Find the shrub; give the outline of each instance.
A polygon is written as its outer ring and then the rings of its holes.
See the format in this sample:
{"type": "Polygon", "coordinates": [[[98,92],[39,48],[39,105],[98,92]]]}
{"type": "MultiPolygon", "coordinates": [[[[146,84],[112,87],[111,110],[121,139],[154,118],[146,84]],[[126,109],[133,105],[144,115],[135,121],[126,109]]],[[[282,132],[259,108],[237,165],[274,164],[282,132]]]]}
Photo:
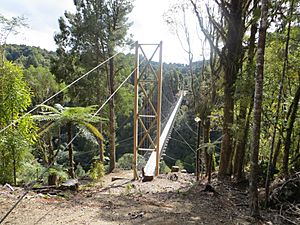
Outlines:
{"type": "Polygon", "coordinates": [[[54,183],[61,183],[68,179],[68,175],[67,171],[65,171],[61,165],[53,165],[55,166],[51,166],[44,174],[44,180],[48,180],[48,184],[50,182],[49,186],[50,185],[54,185],[54,183]],[[52,183],[49,179],[54,179],[54,176],[56,181],[52,183]]]}
{"type": "Polygon", "coordinates": [[[78,164],[76,169],[75,172],[75,173],[77,177],[81,177],[85,175],[86,174],[84,169],[83,168],[80,164],[78,164]]]}
{"type": "Polygon", "coordinates": [[[23,163],[22,166],[22,170],[20,170],[17,176],[19,179],[17,180],[20,185],[25,184],[31,182],[31,181],[39,179],[40,174],[43,170],[43,167],[35,160],[31,161],[28,161],[23,163]]]}
{"type": "Polygon", "coordinates": [[[105,169],[103,163],[102,164],[99,160],[95,160],[97,161],[94,161],[91,168],[88,173],[91,178],[95,181],[97,181],[101,179],[104,175],[105,173],[105,169]]]}
{"type": "Polygon", "coordinates": [[[185,168],[184,167],[184,166],[181,160],[177,160],[175,163],[175,166],[178,166],[180,170],[185,168]]]}
{"type": "MultiPolygon", "coordinates": [[[[126,153],[119,159],[117,164],[118,168],[125,169],[123,170],[128,170],[132,169],[133,158],[133,154],[131,153],[126,153]]],[[[137,155],[137,169],[140,170],[141,170],[142,167],[145,166],[146,162],[143,156],[139,155],[137,155]]]]}
{"type": "Polygon", "coordinates": [[[161,160],[159,169],[161,174],[166,174],[170,172],[171,172],[171,170],[165,162],[166,161],[162,161],[161,160]]]}

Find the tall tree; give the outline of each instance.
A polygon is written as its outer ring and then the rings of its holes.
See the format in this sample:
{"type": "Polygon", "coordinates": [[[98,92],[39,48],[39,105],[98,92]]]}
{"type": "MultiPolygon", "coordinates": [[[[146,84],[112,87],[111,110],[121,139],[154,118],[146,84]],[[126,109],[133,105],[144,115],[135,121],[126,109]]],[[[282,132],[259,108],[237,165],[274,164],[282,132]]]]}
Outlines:
{"type": "Polygon", "coordinates": [[[261,117],[262,106],[263,86],[264,64],[264,57],[266,37],[266,33],[268,25],[268,4],[269,4],[268,0],[261,0],[261,15],[259,31],[259,35],[257,51],[257,57],[256,61],[257,65],[256,67],[255,84],[254,108],[253,123],[253,143],[251,149],[251,164],[249,192],[250,197],[249,201],[250,208],[250,212],[251,216],[255,217],[259,217],[258,193],[257,189],[258,177],[258,163],[259,145],[260,139],[261,117]]]}
{"type": "MultiPolygon", "coordinates": [[[[128,15],[132,9],[132,5],[130,0],[78,0],[74,2],[76,9],[75,14],[65,12],[66,22],[64,18],[59,19],[61,33],[56,35],[55,39],[58,46],[59,59],[54,69],[59,73],[61,70],[65,75],[69,71],[73,72],[73,76],[80,71],[92,68],[108,58],[111,58],[105,68],[97,70],[97,77],[93,79],[85,80],[85,86],[89,86],[89,89],[82,89],[77,86],[73,93],[73,97],[79,96],[82,104],[84,99],[85,102],[93,102],[97,101],[100,106],[105,96],[110,96],[115,90],[116,75],[120,73],[120,68],[116,65],[116,61],[113,57],[117,47],[121,47],[128,42],[127,37],[127,32],[130,25],[128,22],[128,15]],[[63,64],[60,63],[63,60],[63,64]]],[[[115,99],[111,98],[109,104],[109,140],[110,172],[115,168],[116,134],[115,105],[115,99]]]]}
{"type": "Polygon", "coordinates": [[[17,183],[17,172],[21,167],[22,163],[30,153],[30,148],[34,142],[36,137],[35,130],[35,126],[30,115],[25,117],[12,126],[11,126],[4,130],[3,129],[10,125],[21,116],[25,114],[27,109],[31,103],[31,93],[27,84],[24,80],[22,70],[18,67],[9,62],[4,62],[0,69],[0,128],[2,131],[0,135],[0,183],[10,182],[17,183]]]}
{"type": "Polygon", "coordinates": [[[228,21],[227,29],[228,29],[225,42],[225,55],[221,59],[221,64],[223,65],[224,73],[224,116],[223,133],[221,153],[219,173],[219,176],[222,177],[231,173],[230,169],[231,159],[233,153],[232,134],[232,127],[234,120],[234,102],[235,82],[240,69],[242,50],[242,45],[243,37],[245,30],[244,19],[243,17],[245,4],[244,1],[238,0],[231,0],[229,4],[227,4],[222,0],[221,3],[221,8],[228,21]],[[225,6],[228,5],[228,8],[225,6]]]}
{"type": "Polygon", "coordinates": [[[236,146],[234,158],[234,162],[233,173],[237,181],[241,180],[243,174],[244,162],[246,151],[246,145],[247,143],[250,124],[250,119],[253,107],[254,85],[254,75],[255,67],[254,63],[256,47],[257,22],[259,18],[257,15],[258,4],[258,0],[253,0],[252,14],[249,20],[251,25],[250,30],[250,36],[248,42],[247,48],[246,65],[245,72],[241,74],[240,78],[237,83],[236,97],[239,101],[239,112],[236,123],[238,127],[236,138],[236,146]]]}
{"type": "Polygon", "coordinates": [[[232,142],[233,138],[232,127],[234,120],[234,100],[235,84],[242,62],[242,43],[245,30],[245,17],[248,11],[249,5],[251,1],[232,0],[228,1],[222,0],[215,0],[215,3],[220,7],[224,21],[222,18],[218,22],[207,7],[207,10],[209,21],[214,25],[222,40],[224,45],[222,50],[219,49],[219,46],[215,46],[211,36],[209,34],[204,25],[203,18],[200,13],[197,6],[196,1],[190,0],[198,19],[199,25],[203,33],[208,40],[210,44],[214,46],[214,51],[216,51],[219,57],[224,73],[224,88],[223,133],[220,164],[219,171],[219,177],[221,178],[231,174],[231,161],[233,154],[233,144],[232,142]]]}

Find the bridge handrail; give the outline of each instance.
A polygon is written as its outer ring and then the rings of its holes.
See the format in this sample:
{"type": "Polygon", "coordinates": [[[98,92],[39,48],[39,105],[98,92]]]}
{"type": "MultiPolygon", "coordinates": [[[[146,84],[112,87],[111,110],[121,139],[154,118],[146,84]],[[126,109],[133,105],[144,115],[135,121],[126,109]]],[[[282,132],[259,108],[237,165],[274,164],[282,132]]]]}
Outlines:
{"type": "MultiPolygon", "coordinates": [[[[167,142],[169,136],[173,127],[173,125],[175,121],[176,115],[180,107],[183,97],[184,92],[182,91],[174,109],[171,114],[166,125],[163,130],[163,131],[160,136],[160,145],[158,149],[159,149],[159,155],[161,156],[162,151],[164,148],[167,142]]],[[[156,160],[156,151],[153,151],[150,156],[148,160],[144,169],[145,175],[149,176],[153,176],[155,174],[156,160]]]]}

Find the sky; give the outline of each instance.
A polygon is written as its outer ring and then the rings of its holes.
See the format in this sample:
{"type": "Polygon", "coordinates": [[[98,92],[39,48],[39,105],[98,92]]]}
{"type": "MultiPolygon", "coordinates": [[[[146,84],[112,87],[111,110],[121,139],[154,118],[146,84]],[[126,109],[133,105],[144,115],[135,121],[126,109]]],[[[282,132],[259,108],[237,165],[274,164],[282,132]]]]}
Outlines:
{"type": "MultiPolygon", "coordinates": [[[[1,0],[0,14],[1,14],[7,18],[14,16],[20,16],[24,15],[26,17],[29,28],[23,29],[17,36],[9,36],[8,43],[23,44],[40,47],[49,50],[55,50],[56,48],[53,37],[55,33],[59,31],[58,22],[58,18],[63,15],[65,11],[75,12],[75,8],[73,4],[73,0],[1,0]]],[[[158,43],[163,40],[163,61],[167,63],[188,63],[187,56],[182,47],[176,35],[170,31],[170,29],[164,21],[163,15],[169,8],[173,0],[134,0],[134,8],[132,12],[129,16],[129,21],[134,23],[128,31],[133,35],[133,40],[142,43],[158,43]]],[[[197,60],[197,54],[195,58],[197,60]]]]}

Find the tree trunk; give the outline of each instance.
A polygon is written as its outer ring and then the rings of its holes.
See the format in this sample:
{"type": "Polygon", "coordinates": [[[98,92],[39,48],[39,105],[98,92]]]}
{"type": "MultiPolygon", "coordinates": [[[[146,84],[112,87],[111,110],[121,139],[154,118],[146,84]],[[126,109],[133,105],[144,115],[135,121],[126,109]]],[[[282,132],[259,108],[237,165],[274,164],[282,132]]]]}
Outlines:
{"type": "MultiPolygon", "coordinates": [[[[283,91],[283,86],[285,78],[287,71],[289,47],[290,36],[291,26],[291,20],[289,20],[288,26],[287,37],[286,36],[285,50],[283,66],[282,73],[280,81],[278,97],[276,111],[275,119],[274,124],[272,137],[271,146],[268,163],[266,180],[265,185],[265,203],[267,206],[268,202],[269,196],[269,191],[270,179],[271,169],[273,168],[272,164],[273,152],[276,136],[277,127],[278,123],[282,97],[283,91]]],[[[293,14],[294,0],[292,0],[289,13],[289,18],[291,18],[292,14],[293,14]]]]}
{"type": "Polygon", "coordinates": [[[242,16],[242,2],[239,0],[231,0],[229,4],[229,10],[230,14],[227,19],[228,19],[228,29],[226,41],[225,45],[226,47],[226,53],[222,58],[222,62],[224,70],[224,107],[223,111],[224,115],[223,128],[223,134],[221,151],[219,172],[218,174],[219,178],[225,177],[230,175],[230,168],[231,160],[233,152],[232,139],[232,133],[231,129],[234,119],[234,100],[235,84],[236,78],[240,67],[241,59],[240,61],[242,44],[242,39],[244,31],[244,26],[242,16]]]}
{"type": "MultiPolygon", "coordinates": [[[[49,133],[48,135],[48,140],[49,146],[48,150],[49,154],[48,159],[48,166],[49,166],[53,165],[54,161],[54,153],[52,141],[52,137],[49,133]]],[[[49,174],[48,177],[48,185],[56,185],[57,183],[57,174],[49,174]]]]}
{"type": "MultiPolygon", "coordinates": [[[[281,137],[279,137],[279,140],[277,142],[276,148],[275,150],[273,159],[272,164],[272,169],[275,169],[276,167],[278,157],[280,152],[281,144],[281,137]]],[[[272,179],[272,174],[271,177],[272,179]]]]}
{"type": "Polygon", "coordinates": [[[17,185],[17,181],[16,178],[17,180],[16,169],[16,156],[15,151],[15,147],[13,144],[12,148],[13,146],[12,152],[13,150],[13,177],[15,187],[17,185]]]}
{"type": "Polygon", "coordinates": [[[289,155],[291,143],[291,137],[295,120],[296,120],[296,118],[298,107],[300,96],[300,85],[299,85],[296,92],[295,96],[293,100],[291,113],[288,124],[286,137],[285,142],[284,150],[283,165],[283,173],[286,179],[289,177],[289,172],[288,168],[289,162],[289,155]]]}
{"type": "MultiPolygon", "coordinates": [[[[115,114],[114,97],[112,97],[109,102],[109,145],[110,153],[109,158],[110,156],[109,172],[111,172],[115,169],[116,157],[115,134],[116,136],[115,127],[115,114]]],[[[114,60],[113,58],[109,60],[109,71],[108,75],[109,87],[108,85],[110,95],[112,95],[114,92],[114,60]]],[[[109,55],[110,57],[112,56],[110,55],[109,55]]]]}
{"type": "Polygon", "coordinates": [[[268,18],[268,0],[261,0],[261,19],[260,23],[258,44],[257,57],[256,75],[255,84],[254,109],[253,122],[253,142],[251,150],[251,160],[249,190],[249,195],[250,199],[249,200],[250,212],[251,216],[256,217],[260,216],[259,215],[258,192],[257,188],[258,178],[258,162],[259,148],[260,138],[261,116],[262,107],[263,85],[264,63],[264,54],[265,50],[266,34],[268,18]]]}
{"type": "MultiPolygon", "coordinates": [[[[237,144],[235,157],[234,162],[234,174],[238,182],[242,177],[243,172],[244,158],[246,150],[246,146],[249,129],[250,119],[253,106],[254,87],[251,85],[249,88],[249,84],[252,84],[252,80],[254,79],[254,63],[255,50],[256,46],[255,43],[255,39],[257,31],[257,23],[255,22],[251,25],[249,42],[248,57],[246,71],[246,76],[244,86],[244,95],[240,101],[239,125],[241,131],[237,138],[237,144]],[[250,108],[249,106],[249,102],[246,100],[250,98],[251,99],[250,108]],[[247,113],[247,108],[249,107],[248,116],[247,113]]],[[[255,9],[257,8],[258,0],[253,0],[253,8],[255,9]]]]}
{"type": "Polygon", "coordinates": [[[237,119],[237,125],[239,128],[237,134],[236,148],[234,160],[233,169],[233,173],[237,180],[241,178],[237,178],[238,169],[242,167],[239,165],[244,163],[243,162],[242,156],[245,149],[242,148],[243,136],[245,128],[246,123],[247,109],[247,104],[245,101],[241,100],[240,106],[239,115],[237,119]]]}
{"type": "Polygon", "coordinates": [[[198,122],[197,140],[196,157],[196,180],[199,181],[200,179],[200,175],[201,159],[201,149],[199,148],[200,144],[201,132],[201,121],[198,122]]]}
{"type": "MultiPolygon", "coordinates": [[[[209,142],[210,135],[209,137],[210,127],[210,119],[208,118],[204,121],[203,126],[203,140],[204,144],[208,144],[210,141],[209,142]]],[[[204,152],[205,156],[204,154],[205,160],[205,169],[206,167],[205,175],[208,176],[209,174],[210,168],[209,168],[211,164],[210,164],[209,160],[210,162],[211,155],[208,151],[208,147],[205,147],[204,152]]]]}
{"type": "MultiPolygon", "coordinates": [[[[96,50],[96,63],[98,66],[101,62],[100,55],[102,54],[101,52],[100,41],[98,36],[95,36],[96,50]]],[[[104,163],[104,145],[103,141],[97,138],[98,143],[99,147],[99,159],[101,163],[104,163]]],[[[97,102],[99,102],[99,105],[102,105],[103,101],[102,100],[103,93],[102,95],[102,87],[99,87],[97,90],[97,102]]],[[[102,72],[100,68],[99,69],[98,67],[97,72],[98,70],[99,84],[101,84],[102,76],[102,72]]],[[[101,134],[103,134],[103,128],[102,123],[101,121],[98,125],[98,127],[100,131],[101,134]]],[[[98,12],[97,10],[96,13],[97,17],[99,17],[98,12]]]]}
{"type": "Polygon", "coordinates": [[[98,141],[99,147],[99,159],[101,163],[104,163],[104,145],[102,140],[100,140],[98,141]]]}
{"type": "Polygon", "coordinates": [[[243,171],[245,155],[246,149],[247,139],[249,131],[250,124],[250,120],[253,107],[253,103],[251,103],[250,106],[247,117],[246,118],[245,125],[244,129],[242,133],[242,137],[237,145],[237,149],[235,161],[235,168],[234,173],[237,180],[238,181],[242,179],[243,175],[243,171]]]}
{"type": "Polygon", "coordinates": [[[226,73],[225,71],[225,77],[227,76],[225,79],[224,98],[224,112],[223,131],[223,135],[221,148],[220,163],[219,172],[218,174],[219,178],[223,178],[230,175],[230,161],[232,153],[232,136],[231,127],[233,123],[234,116],[233,112],[234,110],[233,87],[233,83],[230,78],[228,78],[228,73],[232,73],[227,71],[226,73]]]}
{"type": "Polygon", "coordinates": [[[72,124],[70,123],[69,122],[67,126],[68,132],[68,143],[70,143],[68,147],[69,155],[69,174],[72,179],[75,178],[74,165],[73,147],[73,146],[71,142],[72,140],[72,124]]]}

